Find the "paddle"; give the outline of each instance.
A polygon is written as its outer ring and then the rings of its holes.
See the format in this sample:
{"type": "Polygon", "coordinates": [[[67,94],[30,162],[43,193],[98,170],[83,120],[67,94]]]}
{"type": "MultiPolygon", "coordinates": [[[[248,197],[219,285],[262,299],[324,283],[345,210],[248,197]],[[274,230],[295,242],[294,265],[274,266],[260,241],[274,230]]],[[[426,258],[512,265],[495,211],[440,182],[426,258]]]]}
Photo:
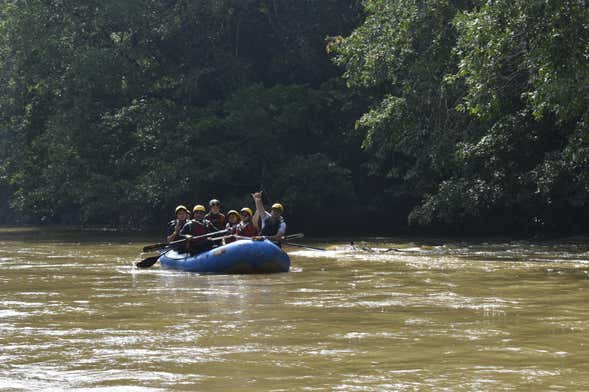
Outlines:
{"type": "Polygon", "coordinates": [[[227,232],[229,230],[223,229],[225,230],[222,230],[206,234],[206,235],[195,237],[188,237],[168,243],[160,243],[149,245],[148,245],[142,248],[143,252],[147,252],[156,250],[174,245],[182,243],[192,238],[193,239],[204,238],[212,235],[223,234],[227,232]]]}
{"type": "MultiPolygon", "coordinates": [[[[239,240],[253,240],[253,237],[240,236],[235,234],[231,234],[229,235],[212,238],[211,239],[211,240],[216,241],[225,239],[230,238],[235,238],[239,240]]],[[[301,233],[296,233],[298,234],[294,234],[287,236],[284,237],[283,240],[298,239],[303,238],[305,234],[301,233]]]]}
{"type": "Polygon", "coordinates": [[[155,264],[159,258],[161,256],[159,255],[155,255],[157,256],[153,256],[146,258],[135,264],[137,268],[148,268],[155,264]]]}
{"type": "Polygon", "coordinates": [[[314,250],[323,251],[327,251],[327,249],[323,248],[314,247],[298,244],[293,243],[284,241],[282,243],[287,245],[297,247],[309,249],[314,250]]]}
{"type": "Polygon", "coordinates": [[[142,250],[144,252],[148,252],[160,249],[169,246],[179,244],[184,242],[188,239],[187,238],[183,238],[183,239],[167,243],[159,243],[145,246],[142,250]]]}
{"type": "MultiPolygon", "coordinates": [[[[189,237],[183,240],[175,241],[164,245],[164,247],[168,247],[170,245],[183,242],[187,240],[192,240],[210,237],[217,234],[225,233],[229,230],[221,230],[219,231],[210,233],[199,236],[189,237]]],[[[157,261],[161,255],[157,255],[155,256],[151,256],[135,264],[139,268],[148,268],[154,265],[157,261]]]]}
{"type": "Polygon", "coordinates": [[[284,237],[284,240],[299,239],[304,237],[304,234],[302,233],[298,233],[294,234],[288,235],[284,237]]]}

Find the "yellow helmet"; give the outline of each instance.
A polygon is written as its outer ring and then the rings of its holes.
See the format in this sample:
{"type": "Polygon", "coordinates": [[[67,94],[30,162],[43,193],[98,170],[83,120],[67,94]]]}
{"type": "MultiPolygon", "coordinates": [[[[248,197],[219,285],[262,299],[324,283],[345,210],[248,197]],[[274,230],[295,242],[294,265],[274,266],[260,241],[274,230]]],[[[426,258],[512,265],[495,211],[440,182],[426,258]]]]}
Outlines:
{"type": "Polygon", "coordinates": [[[226,216],[228,217],[232,214],[234,214],[239,217],[239,215],[238,211],[234,210],[231,210],[227,212],[226,216]]]}
{"type": "Polygon", "coordinates": [[[240,212],[245,212],[249,214],[251,216],[253,215],[253,211],[249,208],[247,207],[245,207],[241,209],[240,212]]]}
{"type": "Polygon", "coordinates": [[[278,209],[282,214],[284,210],[284,207],[281,205],[283,204],[278,203],[274,203],[271,208],[272,209],[278,209]]]}
{"type": "Polygon", "coordinates": [[[195,213],[199,211],[204,212],[206,212],[206,208],[204,206],[199,204],[200,205],[196,205],[193,209],[193,213],[195,213]]]}
{"type": "Polygon", "coordinates": [[[183,205],[178,205],[175,209],[175,213],[176,215],[179,211],[183,210],[187,213],[189,213],[189,212],[188,208],[183,205]]]}

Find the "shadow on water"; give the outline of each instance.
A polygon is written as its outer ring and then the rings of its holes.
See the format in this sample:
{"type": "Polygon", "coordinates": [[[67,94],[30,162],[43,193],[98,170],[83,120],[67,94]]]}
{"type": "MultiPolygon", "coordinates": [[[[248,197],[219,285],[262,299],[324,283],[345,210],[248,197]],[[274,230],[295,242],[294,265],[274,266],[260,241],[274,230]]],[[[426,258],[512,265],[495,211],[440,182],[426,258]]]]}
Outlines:
{"type": "Polygon", "coordinates": [[[34,241],[49,242],[63,242],[86,243],[114,242],[118,243],[141,242],[148,242],[159,241],[157,234],[151,233],[144,233],[140,231],[120,230],[96,227],[94,228],[40,226],[42,227],[0,227],[0,240],[34,241]]]}

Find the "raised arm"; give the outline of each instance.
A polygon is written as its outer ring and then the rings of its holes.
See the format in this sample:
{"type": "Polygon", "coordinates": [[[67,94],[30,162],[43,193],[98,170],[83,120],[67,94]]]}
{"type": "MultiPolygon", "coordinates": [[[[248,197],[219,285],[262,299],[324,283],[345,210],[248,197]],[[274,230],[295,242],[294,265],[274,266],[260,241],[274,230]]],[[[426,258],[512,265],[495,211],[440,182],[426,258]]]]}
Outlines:
{"type": "Polygon", "coordinates": [[[260,223],[260,215],[258,211],[256,210],[254,213],[254,214],[251,221],[252,225],[259,231],[261,230],[259,223],[260,223]]]}
{"type": "Polygon", "coordinates": [[[262,191],[258,191],[260,192],[251,193],[254,200],[256,208],[256,212],[259,216],[263,217],[265,215],[265,211],[262,200],[262,191]]]}

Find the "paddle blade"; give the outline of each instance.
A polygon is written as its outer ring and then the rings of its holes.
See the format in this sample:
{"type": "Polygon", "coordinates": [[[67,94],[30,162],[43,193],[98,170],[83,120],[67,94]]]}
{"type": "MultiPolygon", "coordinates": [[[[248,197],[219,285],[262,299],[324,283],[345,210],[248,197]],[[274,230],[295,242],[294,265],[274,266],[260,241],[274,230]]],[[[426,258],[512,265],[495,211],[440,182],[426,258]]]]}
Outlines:
{"type": "Polygon", "coordinates": [[[158,260],[160,256],[158,255],[156,256],[149,257],[145,259],[144,259],[136,264],[136,267],[141,268],[148,268],[154,265],[158,260]]]}

